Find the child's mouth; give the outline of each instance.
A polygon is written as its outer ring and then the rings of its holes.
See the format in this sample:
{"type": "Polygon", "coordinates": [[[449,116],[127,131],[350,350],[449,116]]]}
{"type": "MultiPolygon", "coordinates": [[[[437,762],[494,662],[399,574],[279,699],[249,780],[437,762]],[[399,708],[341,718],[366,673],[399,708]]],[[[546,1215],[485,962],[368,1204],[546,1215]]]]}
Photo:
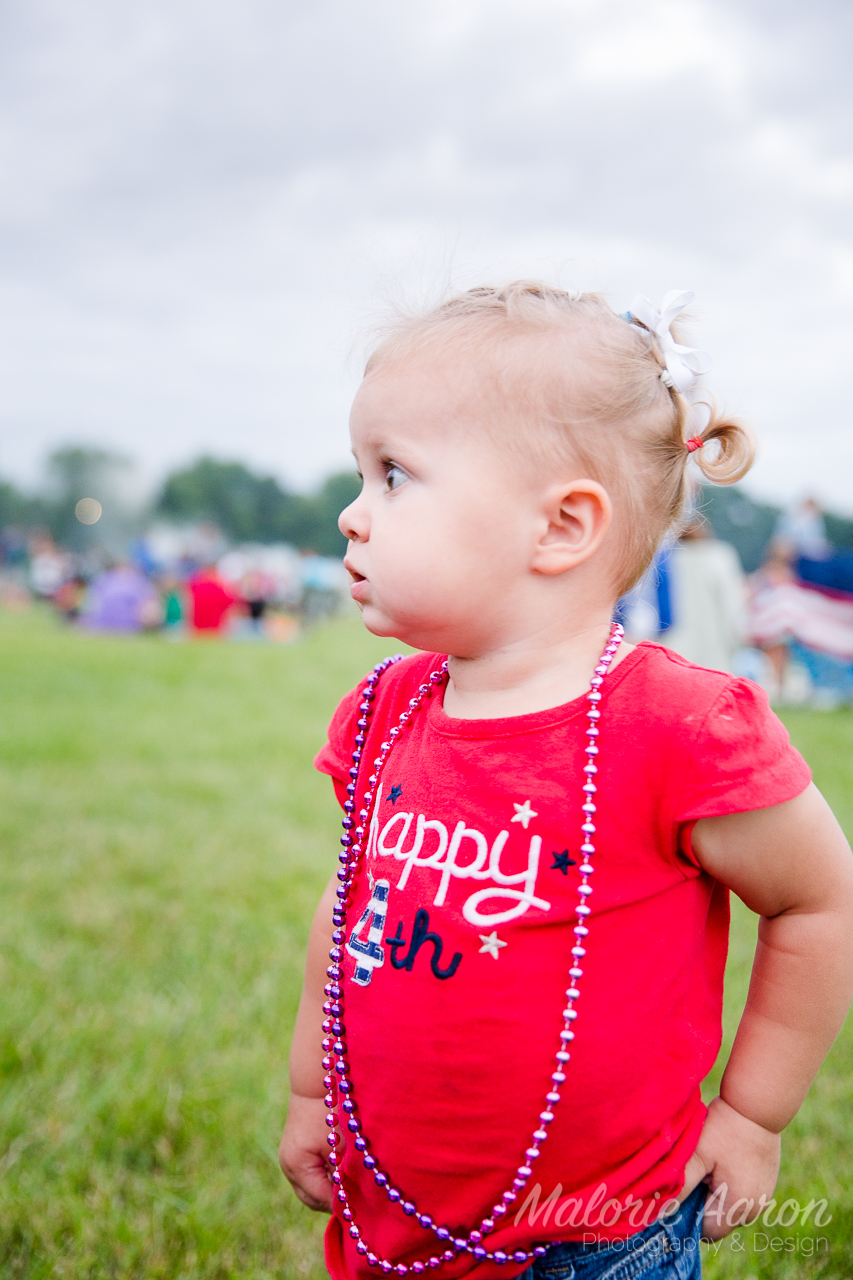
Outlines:
{"type": "Polygon", "coordinates": [[[352,579],[350,589],[351,597],[358,603],[363,603],[366,598],[369,587],[368,579],[363,575],[358,573],[345,559],[344,566],[352,579]]]}

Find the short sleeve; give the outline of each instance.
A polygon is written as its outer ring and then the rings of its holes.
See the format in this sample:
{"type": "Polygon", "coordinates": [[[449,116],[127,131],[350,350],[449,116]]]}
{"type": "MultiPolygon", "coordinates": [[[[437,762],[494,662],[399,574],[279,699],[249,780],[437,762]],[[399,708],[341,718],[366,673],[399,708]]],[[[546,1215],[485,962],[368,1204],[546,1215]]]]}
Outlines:
{"type": "MultiPolygon", "coordinates": [[[[333,778],[336,795],[343,808],[347,799],[346,788],[351,780],[349,772],[352,767],[360,705],[372,675],[369,671],[362,681],[342,699],[335,711],[329,726],[327,742],[314,758],[315,769],[333,778]]],[[[410,655],[401,661],[393,658],[379,686],[373,685],[376,698],[371,719],[371,731],[380,733],[390,714],[394,723],[397,715],[405,709],[411,685],[417,688],[442,657],[437,654],[422,652],[410,655]]],[[[372,669],[378,673],[388,664],[372,669]]]]}
{"type": "Polygon", "coordinates": [[[358,706],[364,685],[360,685],[345,695],[334,712],[328,731],[328,740],[315,757],[314,766],[319,772],[329,775],[333,780],[337,797],[342,806],[346,798],[345,788],[349,780],[349,770],[352,765],[352,759],[358,706]]]}
{"type": "Polygon", "coordinates": [[[800,794],[811,782],[811,771],[800,753],[791,745],[787,730],[771,709],[767,695],[759,686],[748,680],[734,678],[721,692],[706,715],[694,743],[692,755],[686,766],[674,817],[679,824],[707,817],[749,811],[779,804],[800,794]]]}

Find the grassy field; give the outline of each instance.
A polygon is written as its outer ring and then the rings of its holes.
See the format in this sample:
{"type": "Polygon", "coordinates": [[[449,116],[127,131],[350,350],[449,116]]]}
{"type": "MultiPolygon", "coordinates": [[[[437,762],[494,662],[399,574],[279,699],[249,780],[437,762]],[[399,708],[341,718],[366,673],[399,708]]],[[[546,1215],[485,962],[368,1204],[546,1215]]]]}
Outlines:
{"type": "MultiPolygon", "coordinates": [[[[333,624],[295,647],[169,644],[155,637],[123,641],[77,637],[38,612],[0,616],[0,1269],[3,1279],[123,1277],[209,1280],[322,1277],[322,1220],[299,1206],[278,1172],[275,1150],[286,1105],[285,1066],[308,920],[336,855],[337,817],[327,784],[309,765],[336,700],[388,647],[351,622],[333,624]]],[[[853,1088],[853,1036],[844,1034],[787,1139],[779,1200],[828,1199],[829,1226],[758,1228],[783,1242],[781,1252],[743,1232],[706,1263],[710,1279],[853,1275],[853,1190],[850,1178],[853,1088]],[[825,1237],[830,1251],[810,1259],[803,1251],[816,1236],[825,1237]]],[[[790,727],[849,831],[853,830],[853,718],[840,713],[790,715],[790,727]]],[[[737,914],[726,1017],[730,1030],[744,992],[753,934],[749,920],[737,914]]]]}

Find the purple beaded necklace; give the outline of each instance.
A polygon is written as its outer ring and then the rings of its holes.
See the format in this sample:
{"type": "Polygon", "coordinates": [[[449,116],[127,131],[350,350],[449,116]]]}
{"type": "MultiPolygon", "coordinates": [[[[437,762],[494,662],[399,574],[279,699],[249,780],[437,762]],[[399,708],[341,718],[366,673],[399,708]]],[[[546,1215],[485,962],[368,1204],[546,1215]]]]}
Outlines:
{"type": "Polygon", "coordinates": [[[329,1153],[333,1184],[356,1249],[372,1267],[404,1276],[436,1268],[466,1252],[479,1261],[526,1263],[547,1253],[547,1246],[538,1245],[529,1250],[489,1251],[484,1240],[525,1187],[548,1134],[570,1059],[568,1045],[575,1039],[574,1027],[586,938],[591,910],[587,901],[593,891],[588,879],[593,873],[595,803],[597,763],[601,692],[600,688],[625,633],[616,622],[590,681],[585,776],[584,786],[580,878],[570,977],[551,1086],[523,1162],[516,1170],[512,1184],[477,1227],[464,1236],[454,1238],[450,1227],[439,1225],[396,1188],[370,1152],[359,1123],[345,1044],[343,971],[341,967],[350,895],[364,852],[363,841],[367,831],[378,783],[394,744],[423,703],[444,680],[449,666],[446,661],[422,684],[381,746],[355,821],[354,816],[361,760],[378,682],[387,668],[401,660],[402,655],[386,658],[369,674],[362,698],[347,789],[336,906],[333,911],[333,938],[324,1003],[323,1041],[329,1153]],[[404,1214],[415,1219],[424,1231],[434,1233],[441,1250],[425,1259],[398,1264],[371,1251],[356,1223],[339,1168],[339,1128],[345,1124],[366,1168],[392,1204],[398,1204],[404,1214]]]}

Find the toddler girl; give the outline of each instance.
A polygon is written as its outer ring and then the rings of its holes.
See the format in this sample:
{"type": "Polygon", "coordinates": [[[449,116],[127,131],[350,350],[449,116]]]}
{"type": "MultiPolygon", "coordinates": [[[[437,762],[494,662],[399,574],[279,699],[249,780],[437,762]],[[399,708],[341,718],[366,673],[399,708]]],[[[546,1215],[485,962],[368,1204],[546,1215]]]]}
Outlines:
{"type": "Polygon", "coordinates": [[[422,652],[382,663],[339,706],[316,765],[332,777],[345,811],[342,863],[315,915],[291,1062],[292,1099],[281,1151],[283,1168],[306,1205],[331,1212],[326,1257],[333,1280],[385,1273],[488,1277],[699,1276],[699,1230],[717,1239],[767,1206],[777,1178],[781,1131],[796,1112],[847,1011],[853,966],[853,864],[844,837],[760,689],[750,682],[692,665],[657,644],[626,645],[612,620],[617,600],[638,580],[683,506],[689,456],[709,479],[728,483],[745,474],[752,452],[744,429],[696,401],[701,354],[676,343],[670,324],[692,295],[669,295],[660,314],[641,298],[620,318],[600,298],[527,283],[473,290],[390,332],[371,358],[352,412],[352,436],[364,490],[341,517],[353,594],[372,633],[398,638],[422,652]],[[749,998],[718,1098],[705,1108],[699,1090],[719,1047],[730,888],[763,917],[749,998]]]}

